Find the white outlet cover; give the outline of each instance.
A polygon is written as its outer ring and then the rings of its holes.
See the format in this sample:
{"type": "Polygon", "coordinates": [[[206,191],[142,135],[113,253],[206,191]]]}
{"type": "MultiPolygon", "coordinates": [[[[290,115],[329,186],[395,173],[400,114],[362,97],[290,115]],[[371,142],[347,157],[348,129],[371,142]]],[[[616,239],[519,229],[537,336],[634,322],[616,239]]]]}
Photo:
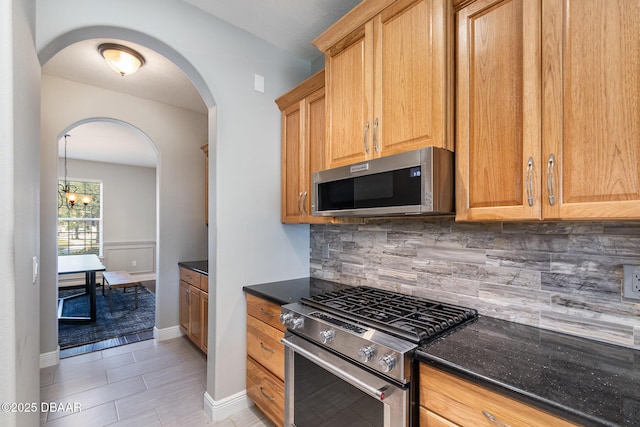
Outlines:
{"type": "Polygon", "coordinates": [[[640,300],[640,266],[632,265],[623,265],[623,297],[629,299],[640,300]]]}

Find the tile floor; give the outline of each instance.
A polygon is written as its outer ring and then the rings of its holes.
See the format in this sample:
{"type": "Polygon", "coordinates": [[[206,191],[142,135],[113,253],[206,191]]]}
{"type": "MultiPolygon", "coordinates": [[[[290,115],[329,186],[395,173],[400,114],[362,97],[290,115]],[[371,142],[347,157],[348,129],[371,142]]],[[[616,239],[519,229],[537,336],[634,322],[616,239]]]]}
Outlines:
{"type": "Polygon", "coordinates": [[[148,340],[61,359],[59,365],[41,369],[41,401],[64,405],[64,411],[50,411],[41,413],[41,426],[51,427],[100,426],[195,426],[214,425],[218,427],[274,427],[255,407],[240,412],[223,421],[213,422],[206,415],[203,409],[203,402],[206,380],[206,357],[185,338],[176,339],[160,342],[148,340]],[[74,405],[79,405],[82,410],[74,412],[74,405]]]}

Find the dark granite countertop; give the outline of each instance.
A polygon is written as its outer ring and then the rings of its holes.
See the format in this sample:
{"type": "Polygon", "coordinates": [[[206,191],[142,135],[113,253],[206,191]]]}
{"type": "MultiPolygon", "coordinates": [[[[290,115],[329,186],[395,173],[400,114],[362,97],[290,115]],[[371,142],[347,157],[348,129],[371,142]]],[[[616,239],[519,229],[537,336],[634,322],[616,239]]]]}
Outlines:
{"type": "MultiPolygon", "coordinates": [[[[416,352],[416,357],[420,362],[432,365],[561,417],[586,426],[640,426],[640,351],[506,321],[481,316],[478,320],[457,329],[448,335],[420,347],[416,352]]],[[[281,305],[298,301],[300,298],[347,287],[333,282],[310,278],[292,280],[247,286],[243,290],[281,305]]]]}
{"type": "Polygon", "coordinates": [[[337,283],[313,278],[302,278],[261,284],[244,286],[243,291],[265,299],[277,304],[283,305],[299,301],[301,298],[341,289],[348,287],[337,283]]]}
{"type": "Polygon", "coordinates": [[[179,262],[178,265],[204,275],[208,275],[208,260],[201,260],[199,261],[193,261],[179,262]]]}
{"type": "Polygon", "coordinates": [[[510,322],[481,316],[478,321],[468,324],[446,336],[420,347],[416,353],[418,360],[459,375],[476,383],[516,398],[539,408],[586,426],[640,426],[640,351],[510,322]]]}

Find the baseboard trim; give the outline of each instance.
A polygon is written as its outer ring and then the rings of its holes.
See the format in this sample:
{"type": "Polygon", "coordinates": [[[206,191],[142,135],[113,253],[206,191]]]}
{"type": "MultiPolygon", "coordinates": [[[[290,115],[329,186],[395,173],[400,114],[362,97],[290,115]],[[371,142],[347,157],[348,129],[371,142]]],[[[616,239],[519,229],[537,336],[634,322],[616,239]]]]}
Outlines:
{"type": "Polygon", "coordinates": [[[204,410],[207,416],[214,421],[221,421],[253,405],[253,404],[246,394],[246,390],[242,391],[218,401],[216,401],[210,396],[208,392],[205,392],[204,397],[204,410]]]}
{"type": "Polygon", "coordinates": [[[60,348],[58,345],[56,350],[51,352],[45,353],[40,354],[40,368],[44,368],[52,366],[58,365],[60,361],[60,348]]]}
{"type": "Polygon", "coordinates": [[[179,326],[175,326],[167,328],[159,329],[154,325],[154,339],[159,342],[183,336],[184,334],[179,326]]]}

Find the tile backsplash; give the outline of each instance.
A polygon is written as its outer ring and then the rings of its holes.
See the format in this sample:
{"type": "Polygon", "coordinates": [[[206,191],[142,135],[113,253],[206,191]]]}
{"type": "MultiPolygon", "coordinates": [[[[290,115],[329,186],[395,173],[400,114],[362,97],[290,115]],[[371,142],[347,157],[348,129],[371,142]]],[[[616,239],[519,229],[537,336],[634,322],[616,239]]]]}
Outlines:
{"type": "Polygon", "coordinates": [[[311,276],[349,285],[364,285],[388,289],[475,308],[484,315],[640,349],[640,302],[622,299],[623,264],[640,265],[640,222],[458,223],[448,218],[413,218],[409,219],[368,220],[365,224],[311,225],[310,253],[311,276]]]}

